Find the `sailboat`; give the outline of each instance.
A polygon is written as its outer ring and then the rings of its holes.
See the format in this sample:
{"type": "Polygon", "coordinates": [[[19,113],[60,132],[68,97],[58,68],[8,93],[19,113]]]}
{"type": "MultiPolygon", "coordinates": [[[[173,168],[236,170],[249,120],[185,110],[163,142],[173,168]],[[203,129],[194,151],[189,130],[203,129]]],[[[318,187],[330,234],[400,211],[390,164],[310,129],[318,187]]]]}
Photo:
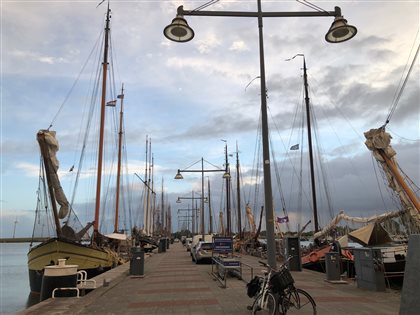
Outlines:
{"type": "MultiPolygon", "coordinates": [[[[56,156],[59,146],[56,136],[56,132],[50,129],[40,130],[37,134],[37,140],[39,144],[41,154],[40,171],[40,191],[45,192],[45,198],[39,195],[35,221],[40,220],[40,213],[51,209],[51,213],[45,215],[52,218],[54,229],[53,237],[35,246],[31,246],[27,255],[28,260],[29,280],[31,292],[40,293],[43,273],[45,266],[57,264],[59,259],[66,259],[66,264],[77,265],[79,270],[85,270],[90,278],[112,268],[123,262],[116,250],[115,242],[118,237],[107,237],[101,234],[99,230],[101,203],[101,188],[104,136],[104,129],[106,101],[106,83],[108,67],[108,51],[110,24],[110,11],[108,2],[104,40],[102,71],[102,82],[98,157],[96,187],[95,212],[91,222],[86,225],[76,232],[72,223],[78,221],[77,216],[73,210],[71,204],[67,199],[61,186],[58,174],[59,163],[56,156]],[[93,226],[93,233],[89,236],[89,232],[93,226]]],[[[116,214],[114,232],[118,232],[118,215],[116,214]]],[[[122,106],[122,96],[120,97],[122,106]]]]}
{"type": "Polygon", "coordinates": [[[400,277],[404,275],[405,258],[407,254],[407,235],[420,232],[420,203],[417,197],[406,182],[410,180],[407,175],[402,176],[395,158],[396,154],[391,145],[391,136],[385,130],[385,126],[376,129],[372,129],[364,133],[366,139],[365,144],[379,164],[385,173],[389,186],[399,197],[401,206],[400,210],[381,214],[366,218],[349,216],[342,211],[337,215],[321,230],[318,225],[315,186],[312,157],[309,110],[309,100],[307,92],[306,65],[304,60],[304,72],[305,96],[307,107],[307,116],[312,188],[313,206],[315,225],[314,241],[317,245],[302,256],[302,265],[306,268],[325,272],[325,254],[331,251],[338,251],[341,255],[343,271],[352,272],[353,266],[353,256],[350,248],[346,248],[348,244],[348,238],[362,246],[380,249],[385,270],[389,277],[400,277]],[[343,238],[336,240],[327,240],[328,234],[343,220],[353,223],[366,224],[359,229],[351,232],[343,238]],[[382,225],[387,222],[391,225],[398,226],[400,235],[391,235],[382,225]],[[401,220],[397,222],[392,220],[397,218],[401,220]],[[400,237],[405,234],[405,239],[400,237]]]}

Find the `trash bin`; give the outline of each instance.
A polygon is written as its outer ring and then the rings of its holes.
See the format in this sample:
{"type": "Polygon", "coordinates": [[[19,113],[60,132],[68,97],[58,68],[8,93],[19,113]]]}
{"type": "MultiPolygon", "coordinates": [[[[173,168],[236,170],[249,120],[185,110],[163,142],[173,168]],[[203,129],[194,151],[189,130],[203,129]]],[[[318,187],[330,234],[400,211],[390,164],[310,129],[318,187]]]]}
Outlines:
{"type": "Polygon", "coordinates": [[[337,281],[341,280],[341,263],[340,254],[337,252],[330,252],[325,254],[325,259],[326,271],[327,281],[337,281]]]}
{"type": "Polygon", "coordinates": [[[164,252],[166,252],[166,239],[162,238],[159,241],[159,247],[158,251],[159,253],[164,252]]]}
{"type": "Polygon", "coordinates": [[[384,271],[381,252],[380,248],[354,248],[354,257],[356,273],[357,287],[359,288],[363,288],[374,291],[385,291],[386,289],[384,271]]]}
{"type": "Polygon", "coordinates": [[[144,251],[139,247],[132,247],[131,250],[130,271],[130,275],[139,276],[145,275],[144,274],[144,251]]]}
{"type": "Polygon", "coordinates": [[[291,271],[302,271],[301,259],[300,246],[300,241],[298,237],[286,237],[285,240],[286,257],[292,256],[288,263],[288,269],[291,271]]]}

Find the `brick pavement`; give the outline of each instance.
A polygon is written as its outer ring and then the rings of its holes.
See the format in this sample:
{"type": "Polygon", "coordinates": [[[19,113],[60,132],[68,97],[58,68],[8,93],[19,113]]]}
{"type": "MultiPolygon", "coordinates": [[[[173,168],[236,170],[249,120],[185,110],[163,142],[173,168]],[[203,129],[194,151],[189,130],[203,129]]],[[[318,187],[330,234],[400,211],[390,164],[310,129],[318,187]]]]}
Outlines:
{"type": "MultiPolygon", "coordinates": [[[[219,282],[215,281],[211,275],[211,265],[192,263],[190,255],[180,243],[171,245],[170,249],[163,253],[153,254],[146,259],[144,278],[127,276],[128,265],[124,267],[120,277],[112,280],[109,286],[100,288],[79,299],[73,298],[60,298],[43,302],[21,314],[119,314],[128,315],[135,314],[139,315],[164,314],[223,315],[250,314],[246,307],[253,301],[246,296],[245,282],[234,278],[228,278],[227,288],[221,288],[219,282]]],[[[398,291],[375,292],[358,289],[355,283],[343,284],[334,284],[324,281],[326,275],[306,270],[302,272],[292,272],[296,282],[296,286],[309,292],[314,298],[317,304],[318,314],[354,314],[385,315],[398,314],[400,299],[400,295],[398,291]]],[[[262,269],[258,264],[258,258],[249,256],[243,256],[241,261],[254,267],[254,273],[259,273],[262,269]]],[[[250,269],[244,269],[244,278],[248,281],[251,277],[250,269]]]]}

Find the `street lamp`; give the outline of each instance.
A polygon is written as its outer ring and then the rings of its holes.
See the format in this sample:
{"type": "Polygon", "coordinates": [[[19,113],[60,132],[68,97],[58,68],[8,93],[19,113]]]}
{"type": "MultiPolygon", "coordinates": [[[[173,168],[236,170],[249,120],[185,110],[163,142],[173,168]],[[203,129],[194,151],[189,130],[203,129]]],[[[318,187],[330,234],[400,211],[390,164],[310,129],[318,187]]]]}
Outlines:
{"type": "MultiPolygon", "coordinates": [[[[228,168],[224,169],[216,168],[218,169],[204,169],[204,160],[205,159],[201,158],[201,170],[183,169],[185,170],[178,169],[177,173],[174,179],[183,179],[182,172],[201,172],[202,176],[201,191],[202,192],[201,205],[202,212],[201,213],[201,234],[204,241],[205,235],[204,212],[204,202],[206,202],[207,198],[204,198],[204,173],[209,172],[224,172],[223,177],[223,178],[228,180],[230,177],[230,173],[228,172],[228,168]]],[[[191,165],[194,165],[200,161],[198,161],[191,165]]],[[[210,215],[210,221],[211,219],[211,213],[210,215]]],[[[180,198],[178,198],[177,203],[179,199],[180,198]]]]}
{"type": "Polygon", "coordinates": [[[272,192],[270,166],[270,159],[269,144],[266,88],[263,37],[263,17],[310,17],[333,16],[335,19],[325,37],[326,41],[332,43],[338,43],[346,41],[350,39],[356,35],[357,31],[356,27],[349,25],[342,15],[340,7],[335,7],[335,11],[315,11],[311,12],[307,11],[287,12],[262,12],[261,4],[261,0],[257,0],[257,4],[258,8],[257,12],[231,11],[212,11],[184,10],[182,5],[177,8],[177,17],[164,30],[164,36],[173,41],[180,42],[186,42],[190,40],[194,37],[194,31],[189,27],[187,22],[182,16],[216,16],[239,17],[253,17],[258,19],[259,39],[260,72],[261,104],[261,122],[263,146],[264,187],[266,216],[267,254],[267,258],[268,264],[273,268],[277,267],[276,266],[273,211],[272,192]]]}
{"type": "MultiPolygon", "coordinates": [[[[182,202],[181,200],[183,199],[192,200],[192,217],[193,235],[197,224],[197,235],[198,233],[198,222],[196,225],[196,217],[199,211],[199,210],[196,203],[196,205],[194,209],[194,201],[195,200],[199,199],[201,200],[202,210],[203,208],[202,213],[204,212],[204,203],[208,202],[208,199],[202,195],[200,196],[202,197],[195,197],[194,194],[194,190],[192,193],[192,197],[178,197],[176,201],[176,203],[180,203],[182,202]],[[194,210],[195,210],[195,214],[194,211],[194,210]]],[[[204,240],[204,235],[203,238],[204,240]]]]}

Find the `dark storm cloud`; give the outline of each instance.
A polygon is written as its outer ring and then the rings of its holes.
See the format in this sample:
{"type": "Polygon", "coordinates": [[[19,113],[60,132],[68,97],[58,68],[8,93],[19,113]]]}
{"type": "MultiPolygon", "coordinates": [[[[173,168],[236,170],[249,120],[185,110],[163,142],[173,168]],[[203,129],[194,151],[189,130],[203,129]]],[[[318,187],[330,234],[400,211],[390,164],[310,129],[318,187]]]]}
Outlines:
{"type": "Polygon", "coordinates": [[[255,132],[258,121],[254,118],[247,117],[239,113],[232,113],[217,115],[206,121],[198,121],[184,132],[178,133],[165,137],[163,141],[193,140],[208,139],[220,137],[225,137],[226,134],[249,132],[255,132]]]}

